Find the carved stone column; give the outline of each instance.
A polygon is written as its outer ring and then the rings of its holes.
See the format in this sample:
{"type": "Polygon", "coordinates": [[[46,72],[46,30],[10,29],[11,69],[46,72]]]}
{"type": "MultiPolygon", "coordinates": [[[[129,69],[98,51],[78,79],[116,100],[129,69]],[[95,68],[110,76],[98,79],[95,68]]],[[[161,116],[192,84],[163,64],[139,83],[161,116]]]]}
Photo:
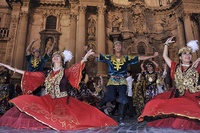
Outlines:
{"type": "Polygon", "coordinates": [[[122,15],[123,13],[122,17],[123,15],[123,21],[122,22],[123,26],[123,30],[127,31],[128,29],[128,19],[129,21],[128,14],[128,9],[124,9],[122,15]]]}
{"type": "MultiPolygon", "coordinates": [[[[70,29],[69,42],[70,46],[69,47],[71,48],[68,48],[73,50],[71,51],[74,55],[76,52],[76,46],[75,48],[76,44],[76,29],[77,23],[76,25],[77,19],[77,15],[73,13],[71,14],[70,15],[70,29]]],[[[75,58],[71,58],[73,59],[68,63],[70,64],[74,64],[75,62],[75,58]]]]}
{"type": "MultiPolygon", "coordinates": [[[[18,28],[19,17],[21,4],[20,2],[16,3],[11,3],[12,5],[13,11],[12,9],[11,17],[11,21],[9,30],[10,32],[9,31],[9,36],[10,40],[8,41],[6,49],[6,53],[5,56],[6,54],[5,61],[3,61],[7,64],[8,64],[14,67],[18,67],[14,65],[14,55],[18,54],[17,53],[16,48],[15,42],[16,44],[17,37],[17,33],[19,33],[18,28]]],[[[23,60],[22,58],[21,60],[23,60]]]]}
{"type": "Polygon", "coordinates": [[[188,13],[186,13],[184,17],[184,25],[186,38],[186,42],[190,41],[190,40],[194,39],[194,38],[191,25],[192,25],[190,18],[190,14],[188,13]]]}
{"type": "MultiPolygon", "coordinates": [[[[105,18],[104,14],[105,12],[105,8],[104,6],[100,6],[99,8],[98,6],[98,17],[97,30],[98,28],[97,33],[97,52],[100,53],[105,54],[105,18]]],[[[106,69],[104,68],[106,68],[106,64],[102,63],[98,63],[97,66],[97,71],[98,75],[103,75],[107,73],[106,69]]]]}
{"type": "Polygon", "coordinates": [[[85,18],[86,6],[79,6],[79,15],[77,23],[77,32],[76,36],[77,34],[76,41],[76,47],[75,58],[75,62],[77,62],[81,60],[85,53],[83,49],[84,49],[86,39],[86,35],[84,34],[86,34],[85,29],[86,29],[85,22],[85,18]]]}
{"type": "Polygon", "coordinates": [[[184,26],[183,18],[181,17],[180,16],[177,20],[178,24],[178,36],[179,34],[178,39],[180,40],[178,40],[181,47],[185,46],[186,42],[185,43],[186,40],[185,39],[184,26]]]}
{"type": "Polygon", "coordinates": [[[27,29],[28,17],[28,13],[26,12],[22,12],[20,15],[19,27],[18,32],[20,34],[17,34],[16,47],[17,45],[16,50],[17,54],[16,54],[14,58],[15,58],[14,61],[15,61],[14,64],[15,67],[20,69],[24,69],[23,66],[23,64],[25,60],[25,53],[23,52],[26,52],[22,49],[24,49],[26,45],[25,46],[26,42],[27,29]]]}
{"type": "Polygon", "coordinates": [[[196,21],[197,20],[199,32],[200,34],[200,14],[197,14],[195,17],[196,21]]]}
{"type": "MultiPolygon", "coordinates": [[[[187,13],[186,13],[184,17],[184,23],[185,31],[186,39],[186,43],[189,42],[189,41],[194,39],[192,28],[191,25],[192,27],[191,18],[191,14],[187,13]]],[[[193,53],[193,61],[197,59],[197,54],[195,53],[193,53]]]]}

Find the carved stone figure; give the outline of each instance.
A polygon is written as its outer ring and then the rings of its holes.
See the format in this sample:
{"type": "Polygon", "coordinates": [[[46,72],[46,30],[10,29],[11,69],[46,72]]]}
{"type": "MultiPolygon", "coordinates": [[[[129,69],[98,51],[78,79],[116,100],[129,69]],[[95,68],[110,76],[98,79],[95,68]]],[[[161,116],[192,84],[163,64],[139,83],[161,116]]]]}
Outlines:
{"type": "Polygon", "coordinates": [[[88,37],[91,38],[95,37],[96,27],[96,22],[93,17],[90,17],[88,23],[88,37]]]}
{"type": "Polygon", "coordinates": [[[47,42],[45,46],[45,52],[46,54],[49,49],[50,48],[52,47],[53,43],[53,38],[49,37],[47,40],[47,42]]]}
{"type": "Polygon", "coordinates": [[[120,27],[121,21],[120,17],[116,15],[113,16],[112,25],[114,27],[120,27]]]}

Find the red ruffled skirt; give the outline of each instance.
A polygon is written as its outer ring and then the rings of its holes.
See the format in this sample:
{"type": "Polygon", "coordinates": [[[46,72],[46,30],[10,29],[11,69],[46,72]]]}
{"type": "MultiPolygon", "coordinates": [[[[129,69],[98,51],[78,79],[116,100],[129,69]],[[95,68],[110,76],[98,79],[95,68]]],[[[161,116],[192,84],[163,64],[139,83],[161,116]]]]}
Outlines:
{"type": "Polygon", "coordinates": [[[170,91],[158,95],[146,104],[144,109],[142,113],[138,118],[139,122],[144,120],[146,116],[147,117],[160,118],[147,123],[148,126],[158,127],[167,128],[171,128],[187,130],[200,130],[200,92],[196,93],[191,93],[188,91],[185,92],[184,96],[181,96],[177,98],[169,98],[171,93],[171,91],[170,91]]]}
{"type": "Polygon", "coordinates": [[[92,106],[78,100],[72,97],[71,96],[68,105],[66,102],[68,97],[54,99],[49,95],[47,95],[40,97],[32,95],[23,95],[18,97],[11,100],[11,102],[15,104],[16,107],[14,107],[7,111],[0,119],[0,125],[3,126],[7,126],[15,128],[36,129],[40,129],[51,128],[57,130],[76,130],[95,127],[114,126],[118,126],[117,122],[100,111],[96,108],[92,106]]]}

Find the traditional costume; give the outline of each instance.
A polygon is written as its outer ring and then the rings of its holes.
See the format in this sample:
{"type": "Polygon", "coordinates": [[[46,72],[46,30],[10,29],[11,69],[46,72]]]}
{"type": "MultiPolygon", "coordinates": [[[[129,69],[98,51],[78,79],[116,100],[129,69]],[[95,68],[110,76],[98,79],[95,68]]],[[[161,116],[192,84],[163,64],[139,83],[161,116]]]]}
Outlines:
{"type": "MultiPolygon", "coordinates": [[[[98,58],[98,61],[105,63],[108,65],[108,74],[110,77],[107,84],[107,91],[102,99],[99,104],[99,108],[101,108],[105,103],[114,101],[116,97],[116,95],[117,91],[119,95],[118,102],[120,103],[118,111],[118,122],[120,122],[123,120],[124,114],[124,108],[126,103],[127,105],[128,101],[126,97],[127,85],[126,77],[127,73],[127,69],[128,65],[133,64],[135,64],[139,62],[139,57],[137,56],[123,55],[119,58],[118,58],[114,55],[106,55],[100,54],[98,58]]],[[[118,44],[118,41],[117,42],[118,44]]]]}
{"type": "MultiPolygon", "coordinates": [[[[47,61],[49,60],[50,56],[47,54],[44,55],[44,57],[35,58],[34,59],[33,54],[29,54],[31,55],[27,55],[26,58],[28,67],[27,65],[28,68],[26,69],[30,72],[44,71],[43,70],[44,66],[47,61]]],[[[38,51],[40,50],[36,49],[32,52],[40,52],[38,51]]]]}
{"type": "Polygon", "coordinates": [[[68,69],[61,68],[60,70],[56,71],[50,71],[46,78],[42,72],[25,72],[22,79],[22,90],[24,95],[15,98],[9,101],[16,106],[6,112],[0,119],[0,126],[7,126],[15,128],[36,129],[41,129],[50,128],[56,130],[75,130],[94,127],[115,126],[118,124],[111,118],[107,116],[96,108],[78,100],[72,97],[69,98],[68,94],[69,90],[75,88],[79,88],[79,83],[81,79],[82,74],[81,72],[84,66],[83,64],[78,63],[68,69]],[[40,97],[32,95],[27,95],[32,93],[37,87],[44,83],[45,82],[45,95],[40,97]]]}
{"type": "MultiPolygon", "coordinates": [[[[153,118],[151,122],[148,122],[148,126],[167,128],[183,129],[188,130],[200,130],[200,88],[199,81],[200,65],[196,68],[192,67],[191,65],[186,69],[180,64],[175,63],[177,62],[172,62],[171,65],[171,73],[170,71],[171,76],[175,81],[175,86],[173,90],[174,91],[171,91],[165,92],[156,96],[150,101],[147,103],[142,113],[138,118],[139,123],[140,122],[144,120],[148,117],[149,118],[153,118]]],[[[193,50],[189,47],[185,47],[179,50],[179,54],[180,54],[187,51],[191,51],[193,50]]]]}

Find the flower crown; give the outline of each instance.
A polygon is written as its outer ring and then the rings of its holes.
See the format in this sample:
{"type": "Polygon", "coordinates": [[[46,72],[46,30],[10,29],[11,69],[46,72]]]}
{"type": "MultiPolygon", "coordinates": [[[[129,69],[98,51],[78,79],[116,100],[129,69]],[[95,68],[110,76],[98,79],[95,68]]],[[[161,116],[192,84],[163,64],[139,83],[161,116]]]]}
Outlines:
{"type": "Polygon", "coordinates": [[[65,50],[63,51],[58,51],[54,52],[52,56],[56,55],[54,54],[59,54],[63,59],[64,63],[68,62],[69,61],[70,62],[73,56],[71,51],[65,50]]]}
{"type": "Polygon", "coordinates": [[[189,41],[186,45],[188,45],[184,47],[179,50],[178,54],[183,54],[181,53],[188,52],[193,53],[197,51],[198,49],[199,51],[198,40],[193,40],[189,41]]]}

